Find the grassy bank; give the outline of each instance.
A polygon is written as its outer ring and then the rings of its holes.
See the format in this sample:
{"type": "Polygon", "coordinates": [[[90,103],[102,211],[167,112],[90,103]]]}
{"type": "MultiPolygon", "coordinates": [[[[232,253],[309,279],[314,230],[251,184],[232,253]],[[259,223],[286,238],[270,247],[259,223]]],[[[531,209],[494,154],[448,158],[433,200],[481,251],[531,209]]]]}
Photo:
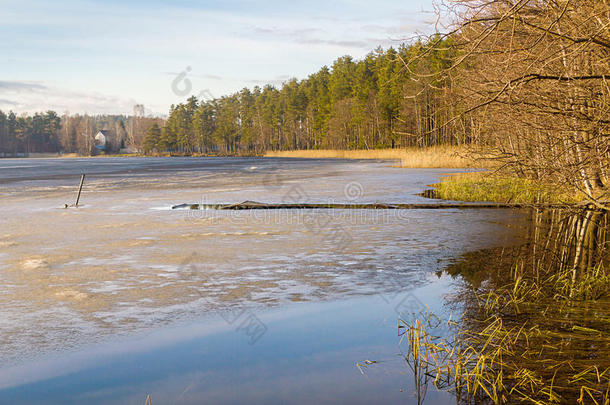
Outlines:
{"type": "Polygon", "coordinates": [[[585,198],[578,194],[554,185],[541,184],[531,180],[492,174],[487,172],[459,174],[445,177],[436,186],[436,196],[442,199],[464,201],[486,201],[504,203],[532,204],[537,203],[560,204],[573,204],[581,201],[585,198]]]}
{"type": "Polygon", "coordinates": [[[329,158],[352,159],[371,159],[396,160],[400,161],[400,166],[406,168],[450,168],[481,167],[481,162],[475,163],[473,159],[466,157],[467,151],[465,147],[448,145],[446,146],[438,146],[426,148],[379,149],[371,150],[302,150],[267,152],[264,156],[269,157],[306,158],[329,158]]]}

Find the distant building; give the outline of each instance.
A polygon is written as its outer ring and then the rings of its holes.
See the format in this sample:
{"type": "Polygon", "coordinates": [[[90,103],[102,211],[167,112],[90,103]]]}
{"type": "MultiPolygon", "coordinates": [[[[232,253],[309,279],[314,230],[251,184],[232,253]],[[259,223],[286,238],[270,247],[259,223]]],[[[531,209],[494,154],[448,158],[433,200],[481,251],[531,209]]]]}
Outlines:
{"type": "Polygon", "coordinates": [[[95,143],[95,147],[103,152],[106,148],[107,142],[107,139],[109,135],[109,131],[105,130],[100,130],[94,138],[95,143]]]}

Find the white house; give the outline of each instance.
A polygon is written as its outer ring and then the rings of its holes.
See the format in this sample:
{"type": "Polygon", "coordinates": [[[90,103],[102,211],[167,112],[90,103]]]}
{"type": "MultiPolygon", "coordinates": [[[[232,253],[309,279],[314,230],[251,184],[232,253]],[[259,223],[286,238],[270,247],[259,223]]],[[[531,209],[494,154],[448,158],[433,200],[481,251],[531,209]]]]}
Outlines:
{"type": "Polygon", "coordinates": [[[107,130],[100,130],[94,138],[95,142],[95,147],[100,150],[105,150],[107,142],[108,132],[107,130]]]}

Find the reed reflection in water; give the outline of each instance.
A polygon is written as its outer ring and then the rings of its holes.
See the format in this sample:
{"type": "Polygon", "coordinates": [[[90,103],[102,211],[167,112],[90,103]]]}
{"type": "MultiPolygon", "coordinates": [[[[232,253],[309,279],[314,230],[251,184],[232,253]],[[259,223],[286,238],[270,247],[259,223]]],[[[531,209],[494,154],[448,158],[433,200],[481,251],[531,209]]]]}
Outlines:
{"type": "Polygon", "coordinates": [[[407,347],[405,359],[414,372],[419,404],[424,400],[427,386],[432,383],[438,388],[452,390],[459,404],[482,403],[534,403],[539,404],[572,403],[610,404],[610,283],[608,237],[609,217],[607,212],[593,211],[569,212],[556,210],[546,211],[533,210],[526,244],[508,249],[496,248],[469,253],[445,271],[461,280],[459,291],[447,304],[460,310],[461,316],[457,323],[449,322],[451,333],[445,333],[430,325],[425,316],[413,321],[401,321],[399,329],[404,336],[403,342],[407,347]]]}

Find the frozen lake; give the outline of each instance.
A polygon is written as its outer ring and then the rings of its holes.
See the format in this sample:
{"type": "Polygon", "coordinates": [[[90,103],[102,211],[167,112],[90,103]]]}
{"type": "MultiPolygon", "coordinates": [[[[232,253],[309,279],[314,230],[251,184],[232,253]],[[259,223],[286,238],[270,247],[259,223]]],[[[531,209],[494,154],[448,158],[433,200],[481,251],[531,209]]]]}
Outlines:
{"type": "MultiPolygon", "coordinates": [[[[149,393],[154,403],[365,403],[414,400],[412,374],[400,355],[397,319],[425,305],[446,317],[443,300],[453,292],[454,280],[441,272],[464,252],[518,243],[522,214],[508,210],[448,210],[222,211],[170,210],[171,206],[183,203],[290,202],[359,202],[412,203],[431,201],[417,195],[448,170],[393,168],[391,162],[244,158],[103,158],[95,159],[0,159],[0,403],[143,403],[149,393]],[[80,208],[63,209],[64,203],[73,204],[81,172],[87,175],[80,208]],[[367,360],[379,362],[362,373],[355,364],[367,360]]],[[[447,393],[428,392],[427,404],[455,403],[447,393]]]]}

